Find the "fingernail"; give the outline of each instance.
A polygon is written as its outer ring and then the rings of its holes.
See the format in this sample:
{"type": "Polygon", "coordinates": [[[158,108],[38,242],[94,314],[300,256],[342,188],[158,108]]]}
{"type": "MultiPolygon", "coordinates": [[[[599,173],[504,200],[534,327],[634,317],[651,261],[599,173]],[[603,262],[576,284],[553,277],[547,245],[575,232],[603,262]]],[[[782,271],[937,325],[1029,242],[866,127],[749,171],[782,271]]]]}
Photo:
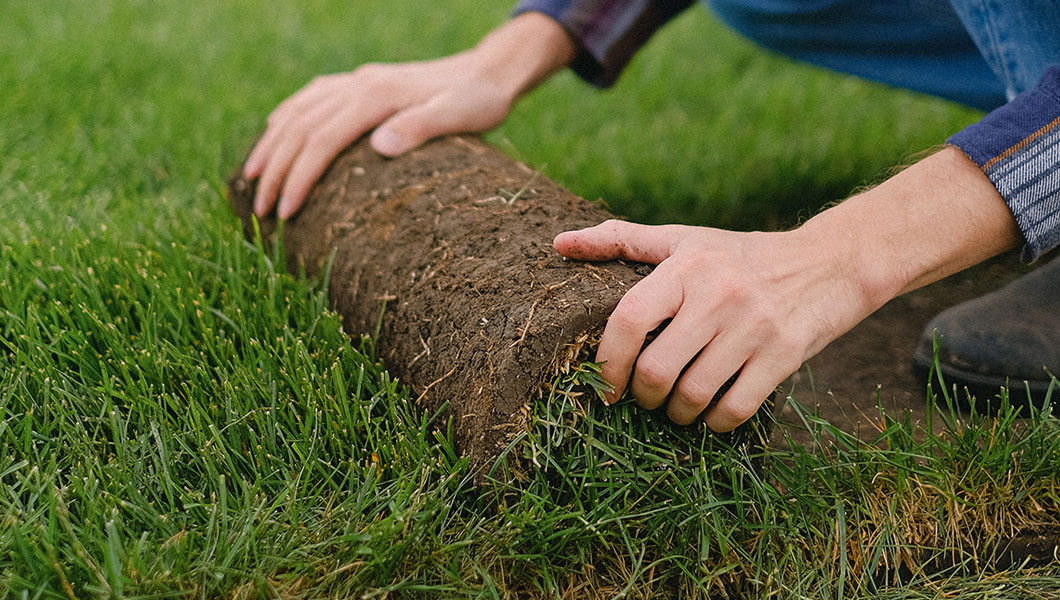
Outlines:
{"type": "Polygon", "coordinates": [[[406,142],[400,135],[391,129],[385,128],[376,131],[372,139],[373,145],[378,152],[387,155],[396,155],[400,154],[406,150],[406,142]]]}

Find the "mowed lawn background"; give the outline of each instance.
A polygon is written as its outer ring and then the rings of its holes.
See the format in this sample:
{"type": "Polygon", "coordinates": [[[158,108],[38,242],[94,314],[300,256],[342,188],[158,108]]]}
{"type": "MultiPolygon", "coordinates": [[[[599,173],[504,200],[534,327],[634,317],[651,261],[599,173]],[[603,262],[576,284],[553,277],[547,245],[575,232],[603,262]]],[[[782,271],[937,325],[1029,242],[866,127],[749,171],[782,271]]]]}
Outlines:
{"type": "MultiPolygon", "coordinates": [[[[1046,597],[1060,589],[1057,568],[1019,569],[986,577],[972,549],[1026,528],[1056,523],[1060,496],[1060,443],[1056,418],[1039,413],[1018,429],[1005,408],[1000,424],[990,419],[949,420],[946,435],[924,439],[896,414],[875,446],[864,446],[830,431],[831,443],[765,455],[717,448],[707,436],[680,434],[628,403],[605,411],[585,395],[539,403],[534,428],[510,453],[530,469],[499,466],[494,483],[477,489],[437,415],[424,414],[372,356],[371,340],[351,341],[327,306],[326,283],[286,276],[275,252],[246,242],[223,197],[225,175],[237,166],[272,108],[315,75],[351,69],[362,62],[424,59],[464,49],[508,15],[508,2],[307,1],[290,3],[104,0],[82,1],[5,2],[0,21],[0,598],[134,597],[640,597],[731,593],[785,597],[1046,597]],[[929,578],[919,560],[939,547],[956,567],[929,578]]],[[[788,227],[978,118],[976,111],[793,64],[739,40],[697,7],[661,32],[612,91],[598,92],[565,73],[523,101],[490,140],[582,196],[605,199],[616,212],[637,220],[757,228],[788,227]]],[[[830,427],[807,413],[808,424],[827,433],[830,427]]]]}

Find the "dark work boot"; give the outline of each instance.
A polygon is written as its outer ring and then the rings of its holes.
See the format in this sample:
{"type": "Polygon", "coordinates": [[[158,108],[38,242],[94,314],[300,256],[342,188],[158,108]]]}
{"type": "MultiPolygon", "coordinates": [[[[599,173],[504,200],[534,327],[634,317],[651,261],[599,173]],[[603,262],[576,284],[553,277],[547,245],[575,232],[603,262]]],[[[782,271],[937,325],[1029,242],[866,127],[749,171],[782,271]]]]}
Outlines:
{"type": "MultiPolygon", "coordinates": [[[[989,402],[997,396],[1001,387],[1008,385],[1012,404],[1026,404],[1030,392],[1031,402],[1041,407],[1052,380],[1051,374],[1060,376],[1060,260],[1053,260],[1046,265],[989,294],[944,310],[927,324],[913,356],[913,364],[919,378],[926,384],[932,363],[934,338],[938,335],[940,372],[948,390],[956,384],[962,401],[965,387],[979,401],[989,402]]],[[[1054,400],[1060,400],[1060,387],[1052,393],[1054,400]]],[[[938,389],[937,377],[932,383],[938,389]]]]}

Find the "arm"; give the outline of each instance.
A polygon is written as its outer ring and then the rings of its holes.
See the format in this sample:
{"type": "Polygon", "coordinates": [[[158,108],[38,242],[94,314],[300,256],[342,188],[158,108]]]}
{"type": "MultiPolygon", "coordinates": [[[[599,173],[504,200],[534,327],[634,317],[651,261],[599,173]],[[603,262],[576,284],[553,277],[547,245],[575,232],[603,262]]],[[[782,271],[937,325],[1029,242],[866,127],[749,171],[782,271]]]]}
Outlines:
{"type": "Polygon", "coordinates": [[[982,171],[999,192],[1015,218],[1024,236],[1023,257],[1029,263],[1060,244],[1060,64],[1045,70],[1036,88],[1027,91],[949,139],[950,143],[960,148],[982,171]]]}
{"type": "Polygon", "coordinates": [[[586,81],[599,87],[608,87],[614,83],[638,49],[644,45],[657,30],[678,14],[693,4],[694,0],[521,0],[512,13],[516,15],[537,12],[548,16],[561,25],[577,43],[578,51],[570,65],[573,71],[586,81]]]}
{"type": "Polygon", "coordinates": [[[704,228],[669,226],[657,228],[614,222],[556,237],[556,248],[570,257],[598,260],[620,257],[659,264],[655,272],[627,293],[607,324],[598,354],[605,378],[616,386],[608,401],[614,402],[629,382],[641,406],[657,408],[673,390],[667,411],[676,422],[689,423],[709,404],[722,383],[739,370],[736,383],[705,416],[708,426],[728,431],[751,416],[771,390],[806,360],[888,300],[1023,243],[1023,259],[1031,261],[1060,244],[1060,65],[1047,69],[1038,85],[949,139],[951,145],[878,186],[821,213],[794,231],[781,233],[736,233],[704,228]],[[670,317],[672,323],[638,356],[646,334],[670,317]]]}
{"type": "Polygon", "coordinates": [[[374,128],[370,143],[382,154],[394,157],[432,138],[450,133],[486,131],[504,121],[514,101],[569,63],[586,80],[600,86],[610,86],[638,48],[660,27],[694,0],[523,0],[516,8],[512,19],[485,37],[474,49],[434,61],[403,64],[368,64],[352,72],[317,78],[284,102],[269,116],[267,129],[249,157],[244,170],[246,178],[259,178],[254,210],[260,217],[270,213],[278,201],[278,216],[285,219],[296,212],[310,189],[333,159],[343,148],[374,128]]]}
{"type": "Polygon", "coordinates": [[[735,384],[704,417],[711,428],[726,432],[751,416],[773,389],[812,355],[896,295],[931,282],[1014,246],[1022,239],[1012,215],[991,182],[959,149],[949,146],[876,187],[823,212],[791,232],[745,233],[676,225],[652,227],[612,221],[588,229],[560,234],[554,244],[566,256],[588,260],[626,259],[659,264],[655,271],[629,291],[610,316],[596,359],[604,361],[603,376],[616,387],[608,402],[615,402],[630,381],[638,403],[647,408],[658,407],[672,391],[666,412],[676,423],[691,423],[707,406],[718,389],[733,373],[740,372],[735,384]],[[646,335],[668,318],[673,321],[638,355],[646,335]]]}

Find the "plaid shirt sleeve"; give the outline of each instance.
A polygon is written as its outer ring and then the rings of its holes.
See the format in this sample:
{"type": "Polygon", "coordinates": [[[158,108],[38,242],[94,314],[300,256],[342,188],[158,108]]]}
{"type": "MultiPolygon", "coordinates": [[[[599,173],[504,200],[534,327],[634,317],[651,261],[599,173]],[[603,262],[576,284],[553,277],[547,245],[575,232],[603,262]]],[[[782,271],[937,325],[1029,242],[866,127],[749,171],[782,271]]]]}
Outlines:
{"type": "Polygon", "coordinates": [[[579,46],[579,53],[570,66],[584,80],[599,87],[607,87],[613,84],[638,49],[646,43],[653,33],[677,14],[692,4],[696,0],[521,0],[513,11],[513,16],[528,12],[539,12],[558,22],[579,46]]]}
{"type": "Polygon", "coordinates": [[[1012,212],[1025,239],[1022,255],[1024,261],[1031,262],[1060,244],[1060,65],[1055,65],[1046,71],[1036,88],[1025,92],[976,123],[950,137],[947,142],[959,148],[980,167],[999,192],[1012,212]]]}

